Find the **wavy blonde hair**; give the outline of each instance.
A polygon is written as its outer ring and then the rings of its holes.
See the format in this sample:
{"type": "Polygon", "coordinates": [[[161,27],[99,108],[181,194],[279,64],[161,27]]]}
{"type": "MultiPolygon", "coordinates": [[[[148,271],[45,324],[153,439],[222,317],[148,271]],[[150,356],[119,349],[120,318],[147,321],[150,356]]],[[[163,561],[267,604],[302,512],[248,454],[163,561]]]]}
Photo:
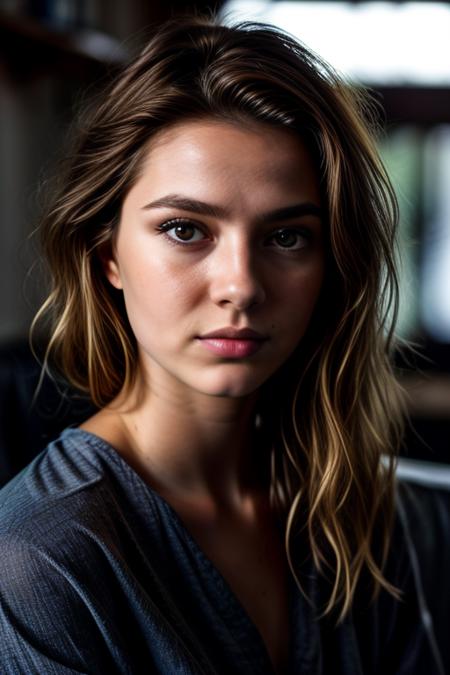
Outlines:
{"type": "Polygon", "coordinates": [[[133,382],[137,364],[137,345],[128,323],[122,297],[104,278],[98,250],[114,236],[123,199],[137,177],[148,140],[163,127],[191,118],[209,117],[238,122],[259,121],[296,131],[306,141],[320,174],[322,195],[327,214],[327,272],[321,295],[305,337],[288,362],[262,387],[258,416],[271,441],[272,469],[271,494],[274,505],[284,514],[286,526],[286,551],[291,570],[302,587],[296,555],[298,541],[304,541],[317,569],[331,580],[331,592],[323,612],[337,611],[340,619],[349,611],[363,570],[369,571],[375,594],[382,587],[395,592],[383,574],[393,514],[393,463],[401,431],[399,395],[389,362],[397,300],[394,243],[397,209],[394,193],[376,152],[369,128],[374,125],[366,95],[345,84],[328,65],[291,37],[268,25],[245,23],[226,28],[212,19],[190,18],[172,21],[160,28],[139,56],[122,71],[79,131],[78,142],[53,203],[41,226],[42,244],[51,274],[51,293],[36,317],[35,326],[44,322],[50,332],[44,362],[53,362],[73,386],[89,394],[95,405],[102,407],[133,382]]]}

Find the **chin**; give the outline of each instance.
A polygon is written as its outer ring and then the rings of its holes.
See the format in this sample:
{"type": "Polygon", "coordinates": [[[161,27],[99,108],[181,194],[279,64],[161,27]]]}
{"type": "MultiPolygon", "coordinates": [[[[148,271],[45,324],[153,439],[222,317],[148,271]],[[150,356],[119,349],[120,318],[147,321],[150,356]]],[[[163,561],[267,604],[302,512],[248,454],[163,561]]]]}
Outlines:
{"type": "Polygon", "coordinates": [[[195,389],[201,390],[204,394],[217,397],[238,398],[246,397],[252,395],[262,386],[269,376],[265,378],[245,377],[237,377],[218,378],[214,381],[205,382],[203,388],[198,381],[195,389]]]}

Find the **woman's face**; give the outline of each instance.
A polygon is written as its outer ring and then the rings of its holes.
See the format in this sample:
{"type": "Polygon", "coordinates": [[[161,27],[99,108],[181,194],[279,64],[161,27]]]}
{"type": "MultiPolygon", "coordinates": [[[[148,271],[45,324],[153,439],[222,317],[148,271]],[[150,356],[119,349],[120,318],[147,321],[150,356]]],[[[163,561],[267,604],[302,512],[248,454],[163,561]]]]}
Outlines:
{"type": "Polygon", "coordinates": [[[129,320],[139,348],[140,362],[154,389],[198,392],[215,396],[241,397],[256,391],[289,357],[305,333],[320,290],[324,271],[324,250],[318,177],[305,146],[293,132],[257,123],[250,127],[212,120],[200,120],[177,124],[152,138],[139,178],[125,198],[111,258],[105,261],[106,274],[113,286],[123,290],[129,320]]]}

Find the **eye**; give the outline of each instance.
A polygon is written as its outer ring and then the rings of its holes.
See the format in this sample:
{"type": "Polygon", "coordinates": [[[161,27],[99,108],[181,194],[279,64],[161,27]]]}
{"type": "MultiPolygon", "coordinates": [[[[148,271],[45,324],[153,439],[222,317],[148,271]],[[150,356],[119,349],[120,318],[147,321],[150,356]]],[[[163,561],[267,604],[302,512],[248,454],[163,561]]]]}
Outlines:
{"type": "Polygon", "coordinates": [[[166,222],[158,226],[158,230],[164,233],[174,242],[182,245],[185,244],[195,243],[205,239],[205,235],[200,228],[190,221],[182,218],[177,218],[166,222]]]}
{"type": "Polygon", "coordinates": [[[276,247],[279,248],[289,250],[300,250],[308,246],[311,236],[310,232],[302,229],[286,228],[277,231],[269,238],[268,242],[274,242],[276,247]]]}

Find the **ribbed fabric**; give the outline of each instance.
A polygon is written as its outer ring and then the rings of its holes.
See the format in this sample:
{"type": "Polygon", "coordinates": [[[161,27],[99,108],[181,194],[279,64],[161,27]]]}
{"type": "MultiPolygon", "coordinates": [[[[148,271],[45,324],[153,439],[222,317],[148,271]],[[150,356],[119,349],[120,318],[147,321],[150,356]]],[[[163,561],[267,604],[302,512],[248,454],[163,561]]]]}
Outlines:
{"type": "MultiPolygon", "coordinates": [[[[218,570],[204,554],[169,504],[150,488],[113,448],[98,437],[78,429],[68,429],[0,492],[0,672],[4,675],[102,674],[223,675],[268,675],[274,672],[260,634],[218,570]]],[[[308,576],[310,604],[291,582],[291,624],[289,673],[307,675],[357,675],[361,673],[433,674],[433,669],[421,670],[429,662],[414,596],[408,589],[409,579],[402,554],[394,556],[395,579],[405,590],[405,601],[401,605],[386,595],[368,611],[364,605],[356,620],[349,617],[338,629],[315,619],[314,598],[321,597],[316,575],[308,576]]]]}

